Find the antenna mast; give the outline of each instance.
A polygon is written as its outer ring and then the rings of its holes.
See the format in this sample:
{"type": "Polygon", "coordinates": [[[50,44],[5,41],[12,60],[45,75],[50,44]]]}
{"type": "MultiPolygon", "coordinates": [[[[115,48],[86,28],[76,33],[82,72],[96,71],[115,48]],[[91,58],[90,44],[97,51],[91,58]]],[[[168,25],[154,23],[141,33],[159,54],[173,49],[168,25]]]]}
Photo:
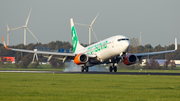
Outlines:
{"type": "Polygon", "coordinates": [[[142,45],[142,34],[140,30],[140,41],[139,45],[142,45]]]}

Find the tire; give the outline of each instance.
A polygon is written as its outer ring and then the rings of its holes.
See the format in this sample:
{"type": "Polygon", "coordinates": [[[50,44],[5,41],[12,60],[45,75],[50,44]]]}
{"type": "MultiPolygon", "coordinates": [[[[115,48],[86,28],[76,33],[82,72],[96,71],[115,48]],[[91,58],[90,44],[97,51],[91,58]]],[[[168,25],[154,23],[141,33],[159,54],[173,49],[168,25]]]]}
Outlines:
{"type": "Polygon", "coordinates": [[[84,66],[81,67],[81,72],[84,72],[84,66]]]}
{"type": "Polygon", "coordinates": [[[88,66],[86,66],[86,72],[90,71],[89,70],[88,66]]]}
{"type": "Polygon", "coordinates": [[[113,69],[111,65],[109,68],[110,73],[111,72],[112,72],[113,69]]]}
{"type": "Polygon", "coordinates": [[[117,72],[117,68],[118,67],[114,66],[114,72],[117,72]]]}

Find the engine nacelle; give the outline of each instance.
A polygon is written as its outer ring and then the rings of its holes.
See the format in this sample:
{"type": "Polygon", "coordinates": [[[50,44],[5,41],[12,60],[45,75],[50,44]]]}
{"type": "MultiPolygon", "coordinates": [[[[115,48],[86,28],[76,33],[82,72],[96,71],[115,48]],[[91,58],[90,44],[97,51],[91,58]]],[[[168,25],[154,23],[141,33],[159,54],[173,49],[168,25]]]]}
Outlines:
{"type": "Polygon", "coordinates": [[[132,54],[128,54],[128,55],[124,57],[124,64],[128,65],[132,65],[132,64],[136,63],[137,59],[137,57],[136,56],[132,54]]]}
{"type": "Polygon", "coordinates": [[[82,54],[78,54],[76,57],[75,55],[74,62],[75,63],[78,65],[87,63],[88,59],[89,59],[87,55],[80,53],[82,54]]]}

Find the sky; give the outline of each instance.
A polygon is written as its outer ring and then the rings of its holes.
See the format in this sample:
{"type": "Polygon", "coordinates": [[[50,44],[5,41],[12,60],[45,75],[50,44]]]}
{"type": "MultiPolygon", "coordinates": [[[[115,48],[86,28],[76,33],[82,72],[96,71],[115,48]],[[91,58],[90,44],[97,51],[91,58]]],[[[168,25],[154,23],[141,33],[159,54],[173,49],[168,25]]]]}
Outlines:
{"type": "MultiPolygon", "coordinates": [[[[99,15],[93,25],[94,30],[99,41],[109,37],[116,35],[123,35],[129,38],[140,38],[140,30],[142,34],[142,45],[151,44],[152,46],[156,46],[160,44],[161,46],[170,45],[174,43],[174,38],[178,38],[179,41],[180,39],[180,0],[0,0],[0,35],[5,37],[5,41],[7,36],[7,28],[5,23],[6,21],[10,29],[12,28],[19,27],[25,25],[25,23],[32,6],[32,10],[27,27],[28,27],[42,44],[48,43],[54,41],[68,41],[72,43],[70,31],[70,18],[73,18],[75,23],[89,24],[90,25],[92,21],[100,11],[99,15]]],[[[23,28],[18,30],[10,31],[10,45],[15,45],[20,44],[24,42],[24,32],[23,28]]],[[[89,36],[89,29],[85,26],[75,25],[78,36],[80,43],[88,44],[89,36]]],[[[27,44],[37,42],[27,30],[27,44]]],[[[97,41],[92,33],[92,42],[97,41]]],[[[180,41],[177,43],[180,44],[180,41]]]]}

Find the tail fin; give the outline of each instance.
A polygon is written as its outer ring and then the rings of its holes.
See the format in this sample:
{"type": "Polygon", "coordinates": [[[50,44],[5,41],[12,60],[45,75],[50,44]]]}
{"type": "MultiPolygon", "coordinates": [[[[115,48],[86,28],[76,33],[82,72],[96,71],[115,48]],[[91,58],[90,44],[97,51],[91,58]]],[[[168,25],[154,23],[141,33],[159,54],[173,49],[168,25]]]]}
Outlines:
{"type": "Polygon", "coordinates": [[[71,29],[72,40],[73,48],[73,53],[75,53],[79,50],[84,48],[84,47],[80,45],[77,35],[74,25],[73,18],[70,19],[71,29]]]}

